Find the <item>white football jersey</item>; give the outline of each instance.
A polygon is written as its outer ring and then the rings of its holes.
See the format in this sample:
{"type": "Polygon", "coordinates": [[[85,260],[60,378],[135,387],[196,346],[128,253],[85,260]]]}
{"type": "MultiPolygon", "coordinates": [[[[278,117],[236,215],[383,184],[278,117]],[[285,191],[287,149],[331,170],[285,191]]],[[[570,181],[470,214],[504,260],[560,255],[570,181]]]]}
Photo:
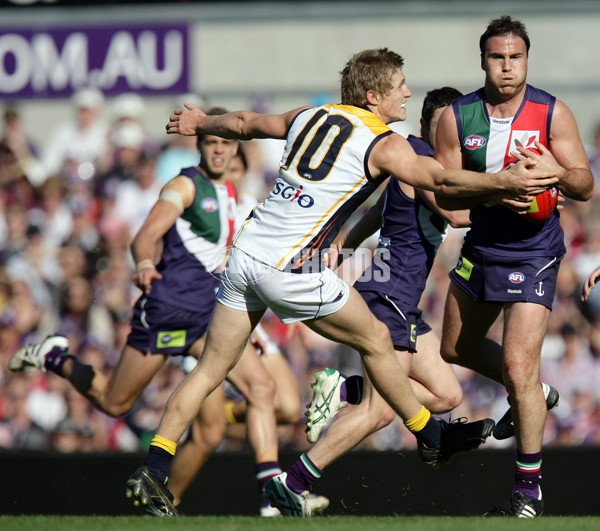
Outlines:
{"type": "Polygon", "coordinates": [[[369,110],[353,106],[337,105],[325,105],[303,111],[296,117],[289,130],[278,177],[267,199],[253,211],[253,216],[244,223],[234,241],[234,245],[247,254],[279,270],[300,270],[310,264],[311,271],[320,270],[324,267],[321,251],[328,249],[349,216],[385,179],[386,175],[373,179],[369,173],[367,161],[371,150],[377,141],[394,132],[369,110]]]}

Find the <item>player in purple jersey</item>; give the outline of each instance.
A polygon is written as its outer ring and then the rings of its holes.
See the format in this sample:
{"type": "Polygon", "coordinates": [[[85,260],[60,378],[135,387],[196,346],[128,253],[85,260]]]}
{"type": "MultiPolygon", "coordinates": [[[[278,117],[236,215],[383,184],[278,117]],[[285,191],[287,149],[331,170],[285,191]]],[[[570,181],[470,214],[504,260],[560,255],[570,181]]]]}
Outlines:
{"type": "MultiPolygon", "coordinates": [[[[227,169],[237,150],[238,142],[204,134],[198,137],[200,163],[198,167],[184,169],[162,189],[160,196],[131,244],[131,250],[137,266],[133,281],[143,292],[135,304],[131,325],[132,329],[117,366],[109,377],[93,366],[85,365],[68,352],[68,339],[61,335],[50,336],[39,344],[22,347],[11,357],[10,368],[14,371],[33,369],[53,372],[65,378],[100,410],[113,417],[125,415],[170,357],[187,354],[197,357],[201,354],[209,321],[216,301],[216,293],[227,247],[233,235],[235,214],[236,191],[227,178],[227,169]]],[[[260,491],[268,478],[280,472],[274,403],[275,383],[257,355],[255,346],[249,343],[234,370],[227,377],[248,399],[248,438],[256,456],[256,476],[260,491]]],[[[173,464],[171,474],[173,493],[179,499],[206,459],[222,441],[227,425],[224,394],[222,385],[207,398],[193,424],[190,434],[173,464]]],[[[148,512],[155,515],[177,514],[173,501],[155,489],[152,503],[140,500],[148,512]]],[[[213,108],[208,113],[224,113],[221,108],[213,108]]],[[[263,507],[269,504],[263,497],[263,507]]]]}
{"type": "MultiPolygon", "coordinates": [[[[403,366],[407,368],[413,389],[421,402],[435,414],[453,410],[462,400],[462,390],[451,366],[441,359],[439,339],[426,322],[421,319],[421,311],[418,307],[437,250],[445,237],[448,223],[455,227],[468,226],[468,211],[444,211],[437,206],[434,194],[391,179],[377,202],[333,249],[339,249],[341,259],[349,255],[368,237],[381,227],[378,248],[371,265],[353,284],[376,317],[386,324],[389,329],[396,353],[403,366]]],[[[344,446],[353,447],[368,435],[393,421],[394,414],[369,384],[363,402],[363,378],[359,376],[346,377],[331,368],[315,373],[316,381],[313,385],[313,398],[307,408],[307,437],[310,443],[317,441],[320,432],[340,408],[348,404],[362,404],[349,414],[361,419],[355,423],[362,428],[345,434],[342,427],[338,432],[345,444],[329,444],[329,448],[337,448],[337,456],[320,455],[320,450],[338,428],[335,422],[330,432],[308,452],[308,457],[324,466],[342,454],[344,446]]],[[[407,140],[418,155],[434,157],[433,147],[438,118],[446,107],[462,94],[454,88],[444,87],[429,91],[424,99],[421,117],[421,138],[409,134],[407,140]]]]}
{"type": "MultiPolygon", "coordinates": [[[[210,392],[221,383],[238,359],[251,332],[268,308],[289,322],[302,320],[313,330],[326,337],[350,345],[360,353],[372,383],[416,437],[421,458],[430,466],[437,466],[455,452],[488,437],[491,419],[484,423],[450,424],[435,418],[416,398],[405,371],[397,361],[387,327],[373,316],[359,294],[326,268],[287,268],[298,249],[304,249],[307,261],[321,250],[322,245],[334,239],[341,224],[376,185],[390,175],[413,185],[445,193],[469,196],[496,192],[514,195],[538,191],[557,180],[552,172],[527,159],[500,173],[484,175],[462,170],[447,171],[431,157],[418,157],[405,139],[386,125],[406,118],[405,104],[411,94],[405,82],[402,57],[385,48],[357,53],[342,71],[342,104],[292,110],[279,115],[264,115],[242,111],[211,118],[192,105],[176,110],[167,125],[167,132],[182,134],[214,134],[228,138],[244,139],[269,137],[286,139],[286,160],[280,169],[280,184],[287,191],[275,190],[239,233],[222,280],[202,356],[193,372],[185,378],[170,397],[157,434],[163,446],[152,444],[144,466],[154,468],[154,476],[145,482],[149,488],[164,483],[176,445],[210,392]]],[[[285,473],[271,480],[270,500],[284,500],[278,507],[285,514],[310,515],[307,497],[298,483],[287,481],[285,473]]],[[[314,463],[307,463],[306,476],[315,470],[314,463]]]]}
{"type": "MultiPolygon", "coordinates": [[[[543,512],[543,503],[540,486],[542,437],[548,408],[556,405],[559,395],[552,387],[540,385],[539,370],[542,344],[551,310],[559,264],[564,250],[558,213],[538,225],[518,216],[528,208],[530,197],[503,199],[491,196],[460,200],[439,199],[446,208],[471,208],[471,228],[466,237],[458,266],[450,273],[451,282],[445,307],[442,340],[442,354],[447,361],[468,367],[505,385],[508,392],[517,447],[517,460],[513,492],[506,502],[495,506],[486,514],[517,517],[535,517],[543,512]],[[486,339],[486,332],[502,312],[504,321],[502,348],[498,349],[486,339]]],[[[482,89],[459,100],[441,116],[436,137],[436,158],[447,168],[471,167],[480,171],[490,171],[511,162],[506,153],[524,139],[540,152],[533,157],[554,170],[559,178],[556,187],[568,198],[583,201],[591,199],[593,180],[574,116],[563,102],[526,84],[530,41],[525,26],[519,21],[505,16],[491,21],[480,39],[481,65],[485,73],[485,83],[482,89]]]]}

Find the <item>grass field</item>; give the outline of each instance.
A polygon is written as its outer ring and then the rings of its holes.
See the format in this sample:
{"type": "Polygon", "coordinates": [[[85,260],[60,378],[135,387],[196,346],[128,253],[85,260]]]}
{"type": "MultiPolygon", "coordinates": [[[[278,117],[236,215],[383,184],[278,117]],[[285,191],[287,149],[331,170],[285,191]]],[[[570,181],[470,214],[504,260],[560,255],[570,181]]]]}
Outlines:
{"type": "Polygon", "coordinates": [[[142,516],[114,517],[100,516],[0,516],[0,530],[5,531],[143,531],[153,530],[204,531],[304,530],[351,531],[377,531],[402,529],[404,531],[479,531],[483,528],[487,531],[504,531],[516,529],[547,531],[597,531],[600,527],[600,517],[544,517],[533,520],[508,520],[499,518],[465,517],[361,517],[343,516],[321,517],[309,519],[291,518],[262,519],[257,517],[217,517],[213,516],[201,517],[182,517],[174,519],[160,519],[142,516]]]}

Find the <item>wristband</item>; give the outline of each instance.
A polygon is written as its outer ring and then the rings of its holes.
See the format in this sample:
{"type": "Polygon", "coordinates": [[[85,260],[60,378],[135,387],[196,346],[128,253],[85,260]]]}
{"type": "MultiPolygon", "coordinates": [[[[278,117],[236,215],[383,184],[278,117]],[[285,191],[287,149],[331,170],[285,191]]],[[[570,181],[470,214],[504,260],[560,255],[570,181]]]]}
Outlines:
{"type": "Polygon", "coordinates": [[[155,265],[152,259],[145,259],[143,260],[142,260],[136,264],[137,272],[139,272],[145,269],[155,269],[155,265]]]}

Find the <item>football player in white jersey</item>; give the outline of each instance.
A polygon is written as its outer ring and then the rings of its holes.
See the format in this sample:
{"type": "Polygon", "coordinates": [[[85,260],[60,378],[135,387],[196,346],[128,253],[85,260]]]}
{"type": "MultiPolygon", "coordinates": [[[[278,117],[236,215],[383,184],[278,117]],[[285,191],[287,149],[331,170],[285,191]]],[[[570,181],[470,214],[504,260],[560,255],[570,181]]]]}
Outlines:
{"type": "MultiPolygon", "coordinates": [[[[341,82],[342,104],[302,108],[275,116],[241,111],[215,118],[188,104],[184,110],[176,110],[167,126],[167,133],[206,134],[241,139],[274,137],[286,140],[280,174],[270,195],[238,233],[220,287],[203,354],[193,372],[184,379],[171,396],[144,466],[156,472],[151,479],[135,473],[129,478],[139,478],[131,492],[138,503],[162,503],[169,498],[166,480],[178,441],[210,392],[219,385],[236,363],[252,330],[269,307],[284,323],[301,321],[324,337],[347,344],[359,352],[371,383],[417,437],[419,453],[426,464],[436,467],[457,451],[480,444],[491,433],[494,423],[490,418],[474,423],[448,424],[432,417],[416,398],[404,369],[397,360],[387,327],[373,316],[360,295],[326,266],[326,250],[351,212],[389,175],[418,187],[453,195],[469,196],[492,193],[516,196],[534,194],[557,182],[553,173],[527,159],[502,172],[483,175],[463,170],[445,170],[434,158],[417,156],[406,140],[386,125],[406,118],[405,104],[411,95],[404,78],[402,57],[386,48],[362,51],[351,58],[343,70],[341,82]]],[[[285,514],[310,515],[305,493],[298,491],[299,480],[284,473],[272,480],[270,499],[285,514]]],[[[318,464],[306,462],[306,468],[297,473],[318,478],[318,464]]]]}

